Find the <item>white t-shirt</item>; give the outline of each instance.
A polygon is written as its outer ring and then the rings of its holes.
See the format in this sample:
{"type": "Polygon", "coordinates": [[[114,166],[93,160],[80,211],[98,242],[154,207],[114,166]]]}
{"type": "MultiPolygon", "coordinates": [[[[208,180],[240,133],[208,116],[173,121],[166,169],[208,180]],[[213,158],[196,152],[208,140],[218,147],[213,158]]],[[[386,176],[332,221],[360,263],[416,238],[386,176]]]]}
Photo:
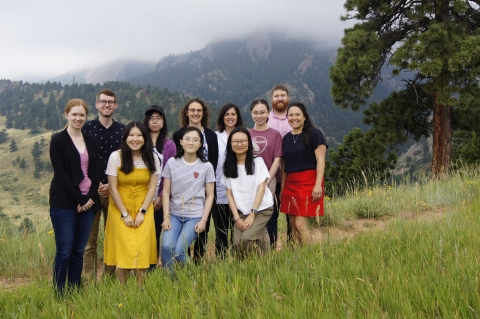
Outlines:
{"type": "Polygon", "coordinates": [[[223,176],[224,176],[223,172],[223,168],[226,155],[226,146],[228,138],[226,131],[220,132],[216,131],[218,143],[218,160],[216,174],[216,191],[217,195],[216,202],[218,204],[229,204],[226,195],[226,187],[221,182],[223,176]]]}
{"type": "MultiPolygon", "coordinates": [[[[109,158],[106,171],[106,175],[115,176],[117,176],[117,168],[122,166],[121,165],[120,151],[112,152],[109,158]]],[[[157,175],[157,179],[159,174],[160,175],[162,171],[158,157],[154,155],[155,166],[156,170],[152,175],[157,175]]],[[[144,161],[141,158],[133,162],[133,166],[136,168],[147,168],[147,167],[144,161]]]]}
{"type": "MultiPolygon", "coordinates": [[[[253,207],[255,196],[258,190],[258,185],[267,180],[267,184],[270,176],[267,168],[262,158],[259,157],[254,158],[255,168],[253,175],[247,175],[245,168],[245,165],[237,165],[238,174],[238,178],[227,178],[223,176],[221,181],[227,188],[232,190],[233,197],[238,210],[240,210],[244,215],[248,215],[253,207]]],[[[260,211],[273,206],[273,197],[269,189],[265,186],[265,193],[259,208],[257,209],[260,211]]]]}
{"type": "Polygon", "coordinates": [[[178,159],[172,158],[169,159],[164,168],[162,175],[165,179],[171,179],[171,187],[170,194],[171,196],[169,209],[170,214],[181,217],[197,218],[202,217],[204,209],[206,197],[206,183],[215,183],[215,174],[211,162],[203,162],[199,159],[195,162],[191,164],[185,162],[183,157],[178,159]]]}
{"type": "MultiPolygon", "coordinates": [[[[154,155],[158,160],[159,158],[159,162],[162,163],[164,159],[163,154],[161,154],[157,151],[156,147],[153,147],[154,155]]],[[[161,177],[159,177],[157,183],[156,187],[156,191],[154,195],[154,200],[157,199],[160,185],[161,181],[161,177]]],[[[161,164],[160,166],[162,166],[161,164]]]]}

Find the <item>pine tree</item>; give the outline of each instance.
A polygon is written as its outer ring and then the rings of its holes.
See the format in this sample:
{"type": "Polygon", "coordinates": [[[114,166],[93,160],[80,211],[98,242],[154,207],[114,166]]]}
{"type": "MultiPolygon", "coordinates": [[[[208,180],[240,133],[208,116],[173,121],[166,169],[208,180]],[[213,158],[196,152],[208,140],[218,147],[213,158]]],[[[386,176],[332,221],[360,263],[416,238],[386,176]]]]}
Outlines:
{"type": "Polygon", "coordinates": [[[33,146],[33,148],[31,152],[32,156],[34,161],[38,161],[39,160],[42,153],[41,148],[40,150],[40,145],[38,141],[36,141],[33,146]]]}
{"type": "Polygon", "coordinates": [[[12,141],[11,141],[9,149],[10,149],[10,152],[14,152],[18,150],[18,148],[15,140],[13,138],[12,141]]]}
{"type": "Polygon", "coordinates": [[[370,0],[346,0],[344,5],[348,12],[342,19],[360,21],[351,28],[346,29],[335,65],[331,68],[332,94],[335,103],[345,108],[359,109],[373,93],[374,89],[382,79],[386,66],[393,67],[392,74],[397,75],[403,72],[409,72],[404,80],[405,86],[403,90],[393,94],[389,97],[391,104],[368,110],[369,121],[387,143],[393,141],[400,142],[411,136],[416,139],[429,135],[431,130],[433,138],[432,176],[436,177],[449,172],[451,146],[451,109],[465,111],[477,104],[480,93],[478,79],[480,75],[480,7],[478,1],[456,0],[452,1],[370,0]],[[397,117],[390,121],[393,112],[397,117]]]}

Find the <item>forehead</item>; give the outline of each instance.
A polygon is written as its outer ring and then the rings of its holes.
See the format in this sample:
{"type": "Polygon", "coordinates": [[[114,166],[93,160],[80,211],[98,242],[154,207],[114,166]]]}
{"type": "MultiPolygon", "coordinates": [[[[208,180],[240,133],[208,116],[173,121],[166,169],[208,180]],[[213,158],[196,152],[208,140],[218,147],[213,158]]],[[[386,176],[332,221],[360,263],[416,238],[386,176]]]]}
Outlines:
{"type": "Polygon", "coordinates": [[[267,106],[266,105],[262,103],[259,103],[255,105],[252,110],[264,110],[262,109],[268,110],[267,106]]]}
{"type": "Polygon", "coordinates": [[[236,115],[235,107],[234,109],[233,107],[229,109],[224,113],[227,114],[235,114],[236,115]]]}
{"type": "Polygon", "coordinates": [[[191,102],[193,103],[189,104],[188,108],[191,109],[203,109],[202,105],[200,103],[196,102],[191,102]]]}
{"type": "Polygon", "coordinates": [[[245,133],[241,132],[236,132],[236,133],[232,135],[232,139],[248,139],[248,137],[245,133]]]}
{"type": "Polygon", "coordinates": [[[116,99],[112,96],[109,96],[103,93],[101,95],[100,93],[99,100],[105,100],[110,101],[110,100],[114,101],[116,99]]]}
{"type": "Polygon", "coordinates": [[[288,113],[289,114],[303,114],[302,110],[299,107],[293,106],[289,108],[288,113]]]}
{"type": "Polygon", "coordinates": [[[287,92],[287,91],[279,89],[272,92],[274,93],[271,95],[275,96],[284,95],[288,95],[287,92]]]}
{"type": "Polygon", "coordinates": [[[150,116],[151,117],[162,117],[160,113],[156,111],[155,111],[151,113],[150,116]]]}
{"type": "Polygon", "coordinates": [[[130,130],[129,134],[138,134],[142,135],[142,134],[141,130],[137,127],[132,127],[130,130]]]}
{"type": "Polygon", "coordinates": [[[182,136],[185,137],[200,137],[197,131],[190,131],[186,133],[182,136]]]}
{"type": "Polygon", "coordinates": [[[73,106],[68,113],[68,114],[73,113],[84,113],[85,115],[86,111],[85,108],[81,105],[76,105],[78,106],[73,106]]]}

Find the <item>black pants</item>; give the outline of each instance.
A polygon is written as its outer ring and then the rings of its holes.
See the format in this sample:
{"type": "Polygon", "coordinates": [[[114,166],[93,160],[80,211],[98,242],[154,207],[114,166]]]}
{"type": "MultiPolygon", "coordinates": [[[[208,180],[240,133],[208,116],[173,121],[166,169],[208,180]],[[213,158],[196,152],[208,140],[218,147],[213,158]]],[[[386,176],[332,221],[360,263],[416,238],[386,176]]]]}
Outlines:
{"type": "Polygon", "coordinates": [[[196,239],[194,244],[193,259],[195,263],[199,263],[200,260],[206,253],[208,234],[209,231],[212,212],[210,212],[210,213],[207,220],[205,229],[203,232],[199,233],[197,239],[196,239]]]}
{"type": "Polygon", "coordinates": [[[215,251],[216,255],[221,257],[222,259],[226,256],[228,249],[231,245],[233,240],[233,229],[234,225],[233,216],[228,204],[214,204],[212,208],[212,212],[214,223],[216,235],[215,244],[215,251]]]}
{"type": "MultiPolygon", "coordinates": [[[[280,195],[281,187],[281,182],[277,182],[275,192],[275,199],[273,213],[269,221],[266,226],[270,239],[270,243],[275,250],[278,237],[278,224],[279,212],[281,201],[280,195]]],[[[287,242],[292,242],[292,231],[288,215],[285,215],[287,224],[287,242]]]]}
{"type": "MultiPolygon", "coordinates": [[[[162,225],[164,217],[163,212],[163,208],[158,209],[160,210],[154,212],[154,219],[155,231],[157,250],[157,261],[160,253],[160,236],[161,238],[162,225]]],[[[150,270],[155,269],[157,265],[156,264],[152,264],[151,266],[150,264],[150,270]]]]}

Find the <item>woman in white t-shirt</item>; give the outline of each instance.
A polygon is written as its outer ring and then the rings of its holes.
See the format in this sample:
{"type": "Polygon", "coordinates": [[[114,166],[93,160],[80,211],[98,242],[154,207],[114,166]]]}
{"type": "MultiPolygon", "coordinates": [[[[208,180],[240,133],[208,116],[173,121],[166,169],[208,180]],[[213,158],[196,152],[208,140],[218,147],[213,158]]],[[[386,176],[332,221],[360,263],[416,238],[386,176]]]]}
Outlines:
{"type": "Polygon", "coordinates": [[[203,135],[198,128],[190,126],[184,129],[180,141],[180,146],[175,157],[170,159],[165,166],[162,176],[164,179],[163,196],[162,196],[164,215],[161,251],[161,258],[163,267],[172,270],[175,261],[182,264],[187,261],[187,250],[200,233],[204,231],[214,199],[214,190],[215,176],[213,165],[204,158],[203,147],[203,135]]]}
{"type": "Polygon", "coordinates": [[[266,186],[267,182],[270,177],[269,171],[261,157],[254,157],[252,139],[247,129],[240,127],[236,127],[230,134],[227,143],[227,151],[224,166],[224,176],[221,182],[226,186],[228,202],[234,218],[235,228],[234,226],[233,244],[234,252],[241,256],[247,251],[258,245],[260,248],[266,245],[259,245],[259,241],[262,237],[266,230],[266,225],[272,214],[273,210],[273,198],[271,193],[266,186]]]}

